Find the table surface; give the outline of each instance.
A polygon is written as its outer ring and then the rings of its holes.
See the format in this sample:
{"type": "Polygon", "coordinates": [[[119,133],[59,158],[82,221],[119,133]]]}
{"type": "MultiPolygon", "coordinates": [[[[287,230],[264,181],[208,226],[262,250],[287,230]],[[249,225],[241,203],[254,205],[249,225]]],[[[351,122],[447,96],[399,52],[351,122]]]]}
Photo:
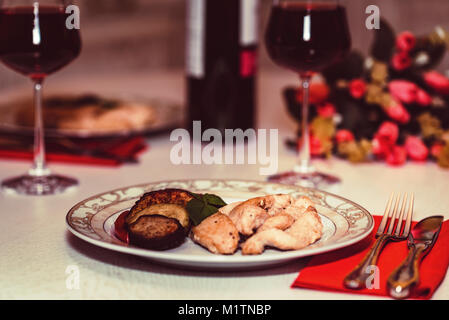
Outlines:
{"type": "MultiPolygon", "coordinates": [[[[87,243],[75,237],[66,229],[65,215],[74,204],[92,195],[124,186],[164,180],[206,178],[264,180],[255,165],[174,165],[170,162],[169,155],[172,145],[167,134],[149,139],[150,149],[142,155],[138,165],[126,165],[116,168],[94,166],[51,164],[51,169],[55,172],[76,176],[80,182],[79,188],[71,193],[53,196],[35,197],[0,195],[0,275],[0,299],[349,299],[380,299],[376,297],[290,288],[291,284],[308,259],[300,259],[282,266],[265,270],[241,272],[200,272],[184,270],[158,265],[142,258],[110,251],[87,243]],[[80,289],[68,289],[66,285],[69,276],[67,272],[73,265],[79,269],[80,289]]],[[[327,161],[318,161],[316,167],[342,177],[342,183],[329,191],[355,201],[373,213],[382,213],[388,197],[391,191],[414,192],[416,198],[414,219],[420,219],[428,215],[442,214],[449,219],[449,198],[447,194],[449,179],[449,170],[440,169],[433,163],[409,163],[400,168],[394,168],[382,163],[353,165],[341,160],[333,159],[327,161]]],[[[49,80],[45,88],[47,92],[68,90],[110,93],[122,92],[166,99],[183,103],[185,85],[182,71],[167,72],[150,72],[143,74],[66,79],[57,75],[49,80]]],[[[279,170],[289,170],[295,163],[295,155],[284,148],[282,142],[285,137],[293,134],[296,125],[287,114],[279,93],[284,86],[297,84],[297,78],[288,73],[260,73],[258,80],[258,128],[279,128],[279,170]]],[[[10,161],[0,160],[0,179],[24,173],[30,165],[27,161],[10,161]]],[[[449,280],[447,276],[433,298],[449,299],[449,280]]],[[[16,94],[31,91],[27,86],[2,92],[1,99],[7,100],[16,94]]]]}

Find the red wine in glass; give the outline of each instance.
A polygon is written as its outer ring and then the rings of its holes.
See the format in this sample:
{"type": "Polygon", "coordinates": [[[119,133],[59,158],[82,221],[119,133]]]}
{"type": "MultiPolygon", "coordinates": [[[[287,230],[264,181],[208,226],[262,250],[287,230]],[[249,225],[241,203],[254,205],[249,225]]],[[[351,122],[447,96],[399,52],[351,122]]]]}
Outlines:
{"type": "Polygon", "coordinates": [[[309,72],[317,72],[337,60],[347,49],[347,34],[338,30],[342,30],[342,7],[331,4],[315,4],[293,2],[273,7],[266,35],[266,43],[267,49],[273,61],[279,65],[300,73],[309,72]]]}
{"type": "Polygon", "coordinates": [[[0,58],[3,63],[12,69],[32,78],[43,78],[47,75],[57,71],[68,64],[79,55],[81,47],[79,32],[67,29],[65,25],[67,17],[63,7],[47,6],[40,6],[38,15],[40,35],[33,31],[35,22],[34,11],[34,7],[19,7],[0,10],[0,58]],[[39,42],[38,46],[35,42],[39,42]]]}
{"type": "Polygon", "coordinates": [[[42,113],[42,84],[46,76],[59,70],[71,62],[81,53],[81,42],[79,30],[66,23],[69,17],[66,8],[70,1],[60,0],[26,0],[19,2],[24,5],[18,6],[14,0],[2,0],[0,4],[0,61],[10,68],[32,79],[34,86],[35,122],[34,145],[34,164],[28,174],[8,179],[2,182],[2,188],[5,192],[32,195],[54,194],[62,192],[76,185],[77,181],[73,178],[52,174],[46,166],[44,136],[42,113]]]}
{"type": "Polygon", "coordinates": [[[319,71],[343,58],[350,48],[351,44],[345,9],[336,0],[328,1],[302,1],[274,0],[265,36],[266,48],[272,60],[277,64],[298,73],[302,81],[303,96],[304,100],[302,104],[302,147],[299,157],[299,163],[292,171],[271,176],[269,180],[283,183],[298,184],[316,187],[326,183],[331,184],[340,180],[335,177],[318,172],[311,166],[308,121],[308,108],[309,84],[312,74],[319,71]]]}

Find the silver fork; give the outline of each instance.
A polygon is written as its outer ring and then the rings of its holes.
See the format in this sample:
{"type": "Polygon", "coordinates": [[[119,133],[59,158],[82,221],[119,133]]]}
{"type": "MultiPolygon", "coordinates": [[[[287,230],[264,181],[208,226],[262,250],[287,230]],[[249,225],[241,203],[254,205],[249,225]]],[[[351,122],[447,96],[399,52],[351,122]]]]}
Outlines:
{"type": "Polygon", "coordinates": [[[403,241],[407,239],[410,231],[413,212],[414,200],[413,194],[411,195],[407,212],[405,217],[406,204],[408,196],[404,194],[398,217],[398,209],[401,196],[400,195],[396,196],[392,193],[389,199],[381,222],[376,233],[376,237],[377,239],[367,254],[355,268],[355,269],[346,276],[344,280],[344,284],[347,288],[354,289],[361,289],[367,287],[367,281],[371,274],[371,266],[375,266],[380,253],[385,244],[389,241],[403,241]],[[404,221],[405,220],[404,228],[402,228],[404,221]]]}

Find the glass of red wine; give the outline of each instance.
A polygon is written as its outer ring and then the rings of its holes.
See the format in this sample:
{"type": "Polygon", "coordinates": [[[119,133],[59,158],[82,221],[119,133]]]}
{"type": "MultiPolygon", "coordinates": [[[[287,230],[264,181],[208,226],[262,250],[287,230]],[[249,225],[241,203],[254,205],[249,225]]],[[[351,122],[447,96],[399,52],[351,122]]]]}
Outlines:
{"type": "Polygon", "coordinates": [[[0,0],[0,61],[10,68],[28,77],[32,80],[34,88],[34,103],[35,119],[34,142],[34,164],[27,174],[21,176],[8,179],[2,182],[2,189],[6,192],[29,195],[40,195],[61,193],[78,184],[77,180],[68,177],[52,174],[46,165],[45,154],[44,131],[42,108],[42,88],[44,80],[47,76],[61,69],[72,61],[80,54],[81,46],[81,40],[79,30],[71,25],[68,21],[72,12],[66,13],[66,9],[71,3],[70,1],[58,0],[0,0]]]}
{"type": "Polygon", "coordinates": [[[308,123],[309,103],[309,91],[310,81],[313,74],[320,71],[344,57],[351,47],[351,42],[345,8],[339,4],[338,0],[302,1],[274,0],[265,36],[266,47],[270,57],[278,65],[298,73],[300,77],[303,95],[301,118],[302,142],[299,154],[299,161],[292,171],[277,174],[269,177],[269,181],[307,186],[320,187],[340,181],[340,179],[329,174],[318,172],[311,163],[309,127],[308,123]]]}

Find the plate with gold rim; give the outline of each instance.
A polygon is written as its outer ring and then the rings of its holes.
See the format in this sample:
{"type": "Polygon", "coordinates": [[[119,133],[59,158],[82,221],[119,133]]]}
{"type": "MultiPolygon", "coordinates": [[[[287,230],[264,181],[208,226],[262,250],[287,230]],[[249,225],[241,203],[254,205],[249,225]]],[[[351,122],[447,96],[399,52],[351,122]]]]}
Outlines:
{"type": "Polygon", "coordinates": [[[77,237],[94,245],[118,252],[145,257],[151,261],[179,267],[215,270],[261,268],[269,267],[285,263],[292,260],[313,255],[324,253],[351,245],[363,239],[370,234],[374,225],[373,217],[366,209],[352,201],[339,196],[316,189],[257,181],[206,179],[198,180],[184,180],[155,182],[125,187],[102,193],[86,199],[78,203],[70,209],[66,216],[67,229],[77,237]],[[323,234],[320,240],[300,250],[288,251],[282,251],[274,249],[267,249],[262,255],[242,255],[239,250],[233,255],[217,255],[211,253],[188,238],[182,245],[174,249],[163,251],[156,251],[135,247],[117,238],[114,233],[114,223],[121,213],[130,209],[137,200],[146,192],[176,187],[198,193],[212,193],[220,196],[228,203],[270,194],[290,194],[295,197],[306,195],[313,201],[323,223],[323,234]]]}

